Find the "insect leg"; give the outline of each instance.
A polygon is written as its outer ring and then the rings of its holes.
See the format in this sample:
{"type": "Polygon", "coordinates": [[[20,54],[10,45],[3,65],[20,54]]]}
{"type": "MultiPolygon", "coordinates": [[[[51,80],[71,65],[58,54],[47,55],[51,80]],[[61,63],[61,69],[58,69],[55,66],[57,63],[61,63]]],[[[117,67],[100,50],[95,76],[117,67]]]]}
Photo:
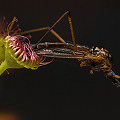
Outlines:
{"type": "Polygon", "coordinates": [[[120,79],[120,76],[119,75],[115,75],[114,77],[120,79]]]}
{"type": "Polygon", "coordinates": [[[50,28],[43,36],[36,44],[35,47],[39,44],[50,31],[58,24],[61,20],[62,19],[67,15],[68,16],[68,20],[70,25],[71,34],[72,36],[73,42],[75,49],[77,49],[76,45],[75,40],[73,29],[71,18],[70,13],[69,11],[65,12],[52,26],[51,28],[50,26],[50,28]]]}
{"type": "Polygon", "coordinates": [[[68,17],[68,21],[70,26],[71,34],[74,47],[75,50],[77,50],[77,46],[76,45],[74,32],[72,22],[70,12],[68,12],[68,16],[66,17],[68,17]]]}
{"type": "MultiPolygon", "coordinates": [[[[30,30],[18,33],[20,34],[18,35],[28,34],[29,33],[41,31],[45,30],[49,30],[50,29],[49,25],[48,27],[44,27],[30,30]]],[[[49,31],[55,36],[63,43],[65,43],[65,42],[62,37],[61,37],[52,29],[49,31]]]]}

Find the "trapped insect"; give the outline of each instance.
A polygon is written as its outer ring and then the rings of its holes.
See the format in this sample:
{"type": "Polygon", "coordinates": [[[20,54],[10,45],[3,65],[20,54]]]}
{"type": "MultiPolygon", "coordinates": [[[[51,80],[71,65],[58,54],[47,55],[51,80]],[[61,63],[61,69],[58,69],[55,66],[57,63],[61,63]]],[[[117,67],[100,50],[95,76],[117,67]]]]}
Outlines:
{"type": "Polygon", "coordinates": [[[7,30],[3,29],[3,33],[5,34],[1,34],[0,41],[0,52],[3,54],[0,54],[0,63],[1,61],[0,70],[0,76],[6,69],[11,68],[23,68],[23,67],[32,69],[36,69],[40,66],[42,66],[50,63],[53,61],[48,62],[44,62],[45,58],[42,57],[64,58],[71,58],[76,59],[81,62],[80,67],[86,66],[90,66],[92,67],[90,71],[91,74],[93,74],[93,71],[100,71],[100,70],[104,72],[106,77],[113,82],[113,84],[117,86],[115,87],[120,87],[120,82],[116,79],[120,77],[120,76],[116,75],[111,69],[113,64],[112,57],[108,50],[102,48],[94,47],[91,48],[79,45],[76,44],[75,39],[71,17],[69,11],[67,11],[54,23],[52,27],[46,27],[27,31],[19,33],[18,34],[18,29],[15,31],[12,31],[12,26],[15,20],[13,19],[12,23],[8,25],[7,30]],[[52,29],[61,21],[61,20],[67,15],[70,26],[71,34],[73,42],[73,44],[67,43],[52,29]],[[28,38],[22,35],[33,32],[40,31],[42,30],[48,30],[40,40],[35,44],[31,44],[28,38]],[[41,43],[41,42],[44,38],[49,32],[50,32],[58,38],[62,43],[47,43],[49,42],[41,43]],[[14,33],[10,36],[9,34],[11,31],[14,33]]]}
{"type": "Polygon", "coordinates": [[[85,46],[83,46],[76,44],[75,39],[72,22],[71,19],[70,12],[68,11],[64,13],[53,25],[45,34],[38,42],[37,44],[33,45],[33,47],[36,51],[37,55],[48,57],[59,58],[72,58],[76,59],[82,63],[80,65],[81,67],[86,66],[91,66],[90,74],[93,74],[93,71],[103,71],[107,79],[108,78],[111,82],[112,80],[113,85],[117,86],[115,87],[120,87],[120,82],[116,79],[119,79],[120,77],[120,76],[116,75],[112,70],[113,63],[113,59],[112,56],[109,51],[103,48],[95,47],[90,48],[85,46]],[[59,40],[63,43],[50,43],[46,42],[44,43],[40,43],[45,36],[50,32],[63,17],[65,16],[67,15],[70,26],[71,34],[73,42],[73,44],[67,43],[61,38],[59,40]]]}

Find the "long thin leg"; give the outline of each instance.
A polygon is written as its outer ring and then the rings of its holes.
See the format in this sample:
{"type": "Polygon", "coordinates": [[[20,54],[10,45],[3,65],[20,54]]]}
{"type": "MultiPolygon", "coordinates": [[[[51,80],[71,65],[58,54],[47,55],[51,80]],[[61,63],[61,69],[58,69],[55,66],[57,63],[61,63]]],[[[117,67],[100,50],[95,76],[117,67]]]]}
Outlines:
{"type": "Polygon", "coordinates": [[[114,75],[114,77],[120,79],[120,76],[118,75],[114,75]]]}
{"type": "Polygon", "coordinates": [[[43,36],[36,44],[34,48],[37,47],[37,46],[44,38],[54,27],[58,24],[61,20],[62,19],[67,15],[70,26],[71,33],[74,47],[75,51],[77,49],[75,39],[73,28],[72,22],[71,19],[70,12],[68,11],[64,13],[52,26],[43,36]]]}
{"type": "Polygon", "coordinates": [[[68,13],[68,17],[67,15],[69,23],[71,32],[72,39],[75,51],[76,50],[77,50],[75,39],[75,37],[73,27],[71,18],[70,13],[69,11],[68,13]]]}
{"type": "MultiPolygon", "coordinates": [[[[19,35],[27,34],[28,33],[36,32],[45,30],[49,30],[51,28],[49,27],[43,27],[41,28],[40,28],[29,30],[28,31],[20,32],[19,35]]],[[[52,29],[49,31],[55,36],[63,43],[64,43],[66,42],[62,39],[64,38],[62,38],[52,29]]]]}

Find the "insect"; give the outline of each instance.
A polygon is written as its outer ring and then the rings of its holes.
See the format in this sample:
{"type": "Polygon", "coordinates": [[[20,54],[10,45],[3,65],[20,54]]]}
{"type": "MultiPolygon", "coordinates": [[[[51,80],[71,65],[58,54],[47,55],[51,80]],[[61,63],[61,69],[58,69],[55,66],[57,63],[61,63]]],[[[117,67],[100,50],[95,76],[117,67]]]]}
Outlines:
{"type": "MultiPolygon", "coordinates": [[[[1,61],[0,70],[0,75],[8,68],[23,68],[23,67],[32,69],[36,69],[40,66],[42,66],[50,63],[53,61],[48,62],[44,62],[45,58],[42,57],[65,58],[71,58],[76,59],[82,63],[80,65],[81,67],[86,66],[90,66],[92,67],[90,71],[91,74],[93,74],[93,71],[100,71],[100,70],[104,72],[106,77],[110,80],[111,80],[113,84],[117,87],[120,87],[120,82],[116,79],[119,79],[120,77],[120,76],[116,75],[111,69],[113,64],[112,57],[108,50],[102,48],[94,47],[91,48],[79,45],[76,44],[75,39],[70,13],[71,12],[67,11],[54,23],[52,27],[48,27],[31,30],[23,32],[20,33],[14,36],[10,36],[2,37],[2,40],[0,39],[2,41],[0,49],[3,50],[3,56],[1,53],[0,59],[1,57],[0,63],[1,61]],[[67,43],[52,29],[67,15],[70,27],[73,44],[67,43]],[[28,37],[22,36],[22,35],[33,32],[40,31],[42,30],[48,30],[39,41],[35,44],[30,44],[28,37]],[[49,42],[41,43],[41,42],[49,32],[50,32],[58,38],[62,43],[47,43],[49,42]],[[4,47],[4,51],[3,49],[4,47]]],[[[14,21],[14,19],[7,29],[7,33],[8,31],[9,33],[12,28],[12,25],[14,21]]]]}
{"type": "Polygon", "coordinates": [[[72,22],[71,19],[70,12],[68,11],[64,13],[53,25],[37,43],[38,44],[34,44],[33,47],[35,50],[37,54],[37,55],[41,56],[57,58],[71,58],[76,59],[81,62],[80,65],[81,67],[86,66],[91,66],[90,74],[93,74],[93,71],[103,71],[107,79],[108,78],[111,82],[112,80],[113,85],[117,86],[115,87],[120,87],[120,82],[116,79],[119,79],[120,77],[120,76],[116,75],[112,70],[113,63],[113,59],[112,56],[109,51],[103,48],[95,47],[90,48],[85,46],[77,45],[75,41],[75,39],[72,22]],[[61,38],[59,40],[63,43],[50,43],[46,42],[44,43],[40,43],[43,39],[59,22],[64,16],[65,16],[67,15],[70,27],[73,44],[67,43],[61,38]]]}

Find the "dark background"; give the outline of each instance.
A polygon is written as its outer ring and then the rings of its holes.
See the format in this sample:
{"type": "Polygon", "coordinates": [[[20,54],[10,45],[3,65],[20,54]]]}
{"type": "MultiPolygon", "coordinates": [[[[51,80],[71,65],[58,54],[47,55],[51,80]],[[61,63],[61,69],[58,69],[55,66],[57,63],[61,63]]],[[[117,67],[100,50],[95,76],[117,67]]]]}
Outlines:
{"type": "MultiPolygon", "coordinates": [[[[92,75],[89,74],[89,68],[80,68],[78,63],[71,63],[67,64],[61,60],[54,60],[51,64],[41,67],[35,71],[26,69],[16,69],[10,70],[10,76],[5,73],[0,77],[0,110],[7,110],[16,112],[25,118],[25,120],[33,120],[37,119],[42,120],[47,120],[51,119],[60,120],[66,120],[70,119],[75,120],[84,120],[88,119],[99,120],[107,120],[105,119],[114,120],[120,120],[120,89],[113,86],[111,82],[105,78],[103,72],[96,72],[92,75]]],[[[0,2],[0,16],[6,16],[7,20],[11,20],[15,15],[19,21],[19,25],[23,31],[35,28],[50,26],[66,11],[69,10],[71,13],[75,34],[76,38],[76,42],[81,45],[102,47],[108,49],[114,57],[114,63],[113,70],[118,74],[120,74],[120,33],[120,5],[117,1],[107,0],[59,0],[61,1],[53,0],[39,0],[41,1],[34,0],[28,1],[30,0],[18,0],[5,0],[0,2]]],[[[55,27],[55,31],[61,35],[69,43],[71,40],[69,25],[66,17],[55,27]]],[[[45,32],[38,32],[36,33],[31,33],[32,37],[31,42],[35,44],[44,33],[45,32]]],[[[58,40],[49,34],[46,37],[43,42],[47,41],[52,42],[58,40]]]]}

